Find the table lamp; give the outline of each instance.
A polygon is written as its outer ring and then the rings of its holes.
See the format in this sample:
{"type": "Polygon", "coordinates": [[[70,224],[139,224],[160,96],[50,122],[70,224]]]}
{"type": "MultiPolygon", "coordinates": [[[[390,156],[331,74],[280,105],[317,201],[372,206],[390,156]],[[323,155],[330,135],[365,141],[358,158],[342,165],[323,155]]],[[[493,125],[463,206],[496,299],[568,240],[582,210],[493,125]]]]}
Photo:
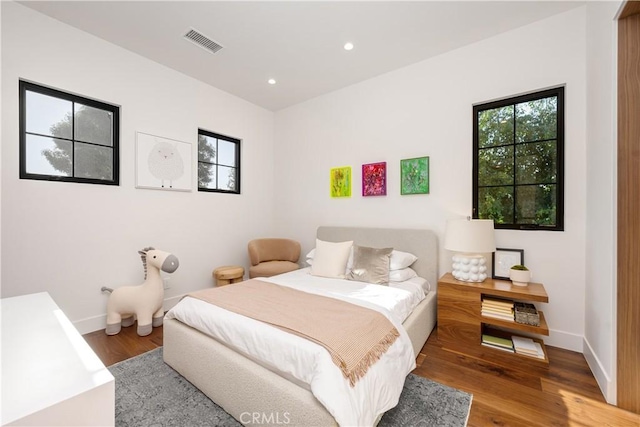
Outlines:
{"type": "Polygon", "coordinates": [[[469,218],[465,219],[447,220],[445,232],[444,248],[456,252],[452,259],[452,275],[458,280],[470,282],[481,282],[485,280],[487,276],[486,258],[482,254],[496,251],[494,235],[494,220],[476,219],[469,218]]]}

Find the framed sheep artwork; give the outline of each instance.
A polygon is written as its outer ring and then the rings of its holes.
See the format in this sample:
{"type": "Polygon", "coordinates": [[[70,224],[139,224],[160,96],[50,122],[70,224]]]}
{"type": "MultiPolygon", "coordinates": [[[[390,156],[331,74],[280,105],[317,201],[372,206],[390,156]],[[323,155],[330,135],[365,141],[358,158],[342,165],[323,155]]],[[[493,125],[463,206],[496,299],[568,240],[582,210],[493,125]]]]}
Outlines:
{"type": "Polygon", "coordinates": [[[136,188],[155,189],[174,191],[192,191],[192,144],[141,132],[137,132],[136,139],[136,188]]]}

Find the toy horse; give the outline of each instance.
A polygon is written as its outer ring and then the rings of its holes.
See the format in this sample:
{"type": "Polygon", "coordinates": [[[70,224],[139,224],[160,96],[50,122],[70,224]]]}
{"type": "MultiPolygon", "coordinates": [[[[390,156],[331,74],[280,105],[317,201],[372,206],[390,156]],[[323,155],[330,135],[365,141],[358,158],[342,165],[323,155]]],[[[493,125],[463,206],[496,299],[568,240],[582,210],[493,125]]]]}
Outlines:
{"type": "Polygon", "coordinates": [[[175,255],[149,247],[139,251],[145,271],[145,282],[138,286],[124,286],[114,290],[104,287],[102,291],[112,291],[107,306],[107,318],[106,335],[114,335],[119,333],[122,326],[127,327],[132,325],[137,317],[137,333],[140,337],[151,334],[153,327],[161,326],[164,314],[163,309],[164,289],[160,270],[171,274],[179,267],[179,261],[175,255]]]}

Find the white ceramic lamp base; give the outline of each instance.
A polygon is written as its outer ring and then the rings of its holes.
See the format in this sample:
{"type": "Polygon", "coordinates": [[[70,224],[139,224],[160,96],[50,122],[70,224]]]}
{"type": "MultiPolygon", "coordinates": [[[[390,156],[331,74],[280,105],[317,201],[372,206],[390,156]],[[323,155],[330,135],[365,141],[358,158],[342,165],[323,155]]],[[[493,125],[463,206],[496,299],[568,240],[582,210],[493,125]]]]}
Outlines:
{"type": "Polygon", "coordinates": [[[486,269],[487,271],[485,256],[479,255],[455,254],[452,259],[453,262],[452,267],[452,274],[457,280],[469,282],[482,282],[487,278],[486,269]]]}

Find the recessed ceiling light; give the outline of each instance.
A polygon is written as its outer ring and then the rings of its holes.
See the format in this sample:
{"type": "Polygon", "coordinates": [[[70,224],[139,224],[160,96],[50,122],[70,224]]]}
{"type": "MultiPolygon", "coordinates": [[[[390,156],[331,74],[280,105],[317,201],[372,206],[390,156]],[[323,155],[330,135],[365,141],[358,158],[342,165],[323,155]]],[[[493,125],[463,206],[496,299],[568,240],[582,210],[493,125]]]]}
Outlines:
{"type": "Polygon", "coordinates": [[[274,85],[276,84],[276,80],[274,79],[269,79],[268,82],[269,84],[274,85]]]}
{"type": "Polygon", "coordinates": [[[348,51],[352,50],[354,47],[353,43],[349,42],[348,42],[344,45],[344,49],[348,51]]]}

